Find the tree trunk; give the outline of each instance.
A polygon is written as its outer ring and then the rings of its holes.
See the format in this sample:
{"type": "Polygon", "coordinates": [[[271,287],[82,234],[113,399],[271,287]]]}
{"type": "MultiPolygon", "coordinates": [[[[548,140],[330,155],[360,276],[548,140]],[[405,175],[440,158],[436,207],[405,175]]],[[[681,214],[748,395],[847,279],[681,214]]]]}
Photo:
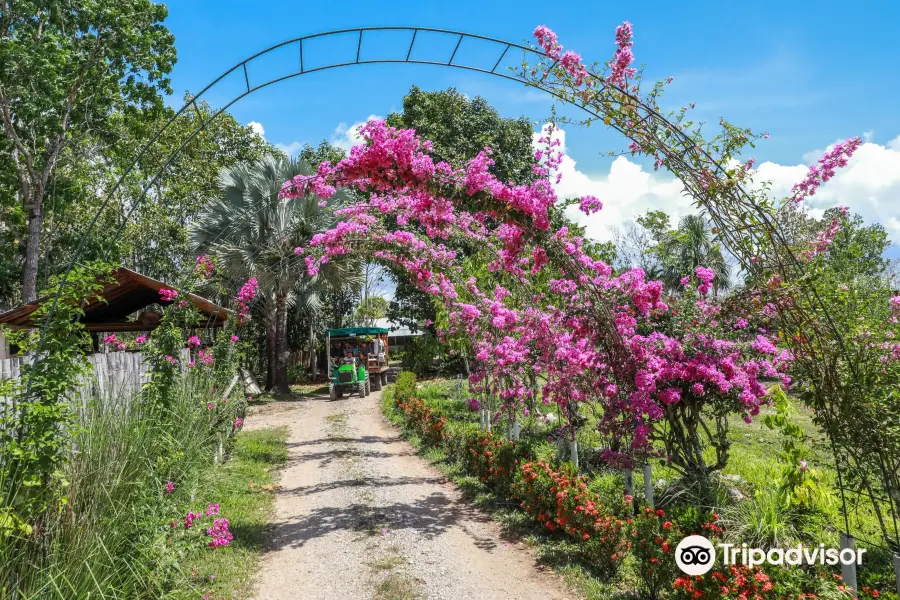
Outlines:
{"type": "Polygon", "coordinates": [[[290,391],[287,374],[287,361],[288,357],[287,338],[287,316],[286,295],[279,293],[276,297],[276,352],[274,382],[276,392],[280,394],[290,394],[290,391]]]}
{"type": "Polygon", "coordinates": [[[266,384],[266,390],[271,391],[275,384],[276,341],[276,316],[271,308],[271,304],[269,304],[265,319],[266,333],[267,367],[266,384]]]}
{"type": "Polygon", "coordinates": [[[318,375],[318,356],[316,348],[317,348],[314,324],[314,320],[310,318],[309,338],[310,348],[310,362],[309,364],[311,376],[311,382],[315,382],[318,375]]]}
{"type": "Polygon", "coordinates": [[[28,216],[28,237],[26,245],[25,258],[23,274],[23,286],[22,291],[23,303],[31,303],[37,300],[37,287],[38,265],[40,257],[40,242],[43,222],[42,197],[41,190],[33,188],[31,192],[31,197],[24,198],[28,216]]]}

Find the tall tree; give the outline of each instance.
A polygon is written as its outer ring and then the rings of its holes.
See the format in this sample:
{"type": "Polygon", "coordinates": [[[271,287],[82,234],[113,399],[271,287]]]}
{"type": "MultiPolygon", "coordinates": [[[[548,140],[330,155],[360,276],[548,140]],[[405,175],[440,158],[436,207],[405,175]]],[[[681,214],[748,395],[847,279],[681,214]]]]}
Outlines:
{"type": "Polygon", "coordinates": [[[668,235],[660,244],[660,253],[663,257],[663,282],[672,290],[680,289],[680,278],[692,275],[699,265],[712,269],[715,274],[713,289],[714,296],[721,290],[727,290],[731,285],[731,268],[714,236],[708,220],[700,215],[687,215],[679,220],[678,229],[668,235]]]}
{"type": "MultiPolygon", "coordinates": [[[[289,393],[287,374],[287,321],[290,307],[298,301],[297,286],[310,287],[305,262],[293,254],[294,248],[307,245],[313,235],[330,229],[337,222],[333,210],[347,202],[349,196],[341,190],[320,206],[321,199],[314,195],[299,198],[281,199],[279,193],[284,182],[296,176],[313,174],[314,170],[309,164],[280,156],[269,155],[256,162],[242,164],[224,171],[221,176],[220,192],[201,212],[191,229],[192,238],[198,251],[212,254],[221,270],[237,282],[255,276],[258,281],[268,329],[269,361],[273,384],[279,393],[289,393]]],[[[340,287],[353,272],[356,265],[345,261],[332,261],[323,266],[316,279],[340,287]]]]}
{"type": "Polygon", "coordinates": [[[483,98],[477,97],[470,99],[453,88],[441,91],[426,92],[414,85],[403,99],[403,112],[390,114],[386,121],[392,126],[415,129],[418,135],[432,142],[434,159],[447,161],[455,166],[461,166],[488,146],[494,151],[491,156],[495,163],[491,170],[502,182],[529,183],[536,178],[532,168],[534,151],[532,147],[533,130],[531,122],[525,116],[514,119],[501,117],[496,109],[483,98]]]}
{"type": "Polygon", "coordinates": [[[3,126],[3,152],[10,157],[18,186],[18,194],[27,224],[22,295],[27,303],[36,298],[45,203],[53,175],[66,148],[87,134],[102,139],[108,132],[108,119],[113,110],[120,110],[131,117],[157,113],[164,107],[159,92],[171,93],[168,75],[175,61],[174,36],[161,24],[169,12],[164,5],[145,0],[0,0],[0,120],[3,126]]]}

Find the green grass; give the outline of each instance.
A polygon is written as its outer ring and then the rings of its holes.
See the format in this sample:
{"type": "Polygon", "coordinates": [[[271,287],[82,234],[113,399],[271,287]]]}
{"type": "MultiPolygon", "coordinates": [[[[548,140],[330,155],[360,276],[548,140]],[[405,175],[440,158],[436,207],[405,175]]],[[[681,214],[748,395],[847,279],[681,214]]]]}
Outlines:
{"type": "Polygon", "coordinates": [[[174,594],[174,598],[197,598],[207,593],[210,600],[250,598],[250,589],[265,539],[266,529],[272,514],[274,503],[273,486],[277,467],[287,460],[287,428],[274,428],[241,433],[237,437],[231,458],[222,465],[210,469],[202,474],[193,491],[198,507],[217,502],[221,507],[221,514],[228,518],[230,528],[235,538],[228,547],[202,551],[194,560],[187,561],[184,571],[187,575],[184,587],[174,594]]]}

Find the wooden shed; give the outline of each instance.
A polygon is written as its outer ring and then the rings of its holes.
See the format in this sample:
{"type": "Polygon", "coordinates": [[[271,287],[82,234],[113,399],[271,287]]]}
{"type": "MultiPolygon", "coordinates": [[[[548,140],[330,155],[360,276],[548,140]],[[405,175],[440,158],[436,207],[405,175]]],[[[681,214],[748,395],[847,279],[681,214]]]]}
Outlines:
{"type": "MultiPolygon", "coordinates": [[[[93,334],[120,332],[150,332],[158,326],[161,315],[157,312],[143,310],[152,305],[166,306],[172,303],[163,301],[159,294],[160,290],[171,286],[162,282],[120,266],[111,273],[113,281],[105,285],[97,297],[90,300],[84,309],[85,315],[82,321],[86,329],[93,334]]],[[[195,294],[187,294],[187,299],[204,317],[198,322],[184,325],[202,328],[221,328],[232,313],[227,309],[195,294]]],[[[41,325],[33,320],[33,314],[40,304],[51,298],[44,297],[33,303],[20,305],[0,315],[0,325],[13,330],[34,328],[41,325]]],[[[0,333],[0,359],[7,357],[9,352],[5,341],[0,333]]],[[[186,299],[182,296],[175,301],[181,301],[186,299]]]]}

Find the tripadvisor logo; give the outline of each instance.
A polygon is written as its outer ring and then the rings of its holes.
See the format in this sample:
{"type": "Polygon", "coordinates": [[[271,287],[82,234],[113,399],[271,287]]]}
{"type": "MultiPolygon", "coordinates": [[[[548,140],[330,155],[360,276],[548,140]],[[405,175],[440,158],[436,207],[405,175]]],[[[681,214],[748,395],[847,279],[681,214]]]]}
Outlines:
{"type": "Polygon", "coordinates": [[[676,564],[683,573],[693,576],[702,575],[711,570],[716,561],[717,549],[721,554],[722,565],[731,565],[742,564],[751,568],[765,563],[773,565],[813,565],[862,564],[862,559],[865,549],[848,549],[826,548],[823,543],[816,547],[811,547],[800,545],[788,548],[774,548],[767,551],[757,548],[750,548],[745,544],[719,543],[715,546],[706,537],[698,535],[690,535],[681,540],[675,551],[676,564]]]}

